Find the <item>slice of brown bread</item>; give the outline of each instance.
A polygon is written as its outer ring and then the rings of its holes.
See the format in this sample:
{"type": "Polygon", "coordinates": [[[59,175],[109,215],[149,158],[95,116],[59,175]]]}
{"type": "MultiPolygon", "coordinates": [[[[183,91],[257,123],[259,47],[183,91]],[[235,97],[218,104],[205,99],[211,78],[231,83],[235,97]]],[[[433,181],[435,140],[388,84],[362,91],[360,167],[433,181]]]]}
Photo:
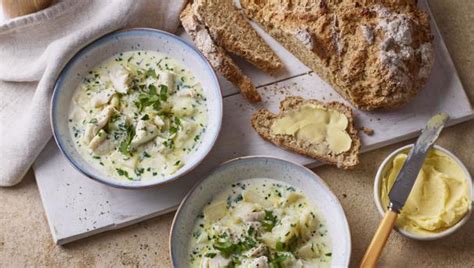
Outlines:
{"type": "Polygon", "coordinates": [[[280,59],[253,28],[245,16],[234,5],[232,0],[195,0],[192,5],[194,14],[198,20],[206,26],[213,40],[220,46],[229,52],[233,53],[240,56],[260,69],[267,72],[272,72],[282,67],[280,59]]]}
{"type": "Polygon", "coordinates": [[[249,100],[253,102],[257,102],[261,101],[261,98],[255,87],[250,80],[227,54],[224,49],[215,44],[205,26],[197,21],[192,12],[191,4],[188,4],[180,15],[180,19],[183,26],[186,31],[191,37],[198,48],[209,61],[213,68],[240,89],[242,95],[249,100]]]}
{"type": "Polygon", "coordinates": [[[286,0],[282,1],[264,0],[241,0],[240,2],[245,14],[262,25],[264,29],[306,65],[312,69],[341,95],[357,107],[366,110],[381,108],[394,108],[407,103],[418,93],[427,80],[433,64],[434,52],[428,14],[416,7],[416,0],[340,0],[336,1],[322,0],[286,0]]]}
{"type": "Polygon", "coordinates": [[[253,116],[251,120],[253,127],[261,137],[281,147],[292,151],[327,163],[335,165],[339,168],[348,169],[352,168],[359,163],[358,157],[361,143],[359,138],[357,129],[354,125],[354,120],[351,108],[341,103],[337,102],[323,103],[317,100],[312,99],[306,100],[301,97],[286,97],[280,104],[280,110],[279,114],[274,114],[265,109],[258,110],[253,116]],[[351,147],[348,151],[338,154],[332,152],[327,150],[321,150],[321,148],[326,148],[327,144],[320,143],[315,144],[305,141],[297,140],[293,135],[279,134],[272,134],[271,128],[276,119],[281,118],[288,112],[296,109],[307,103],[311,103],[332,110],[338,111],[346,116],[348,120],[348,125],[346,131],[352,139],[351,147]]]}

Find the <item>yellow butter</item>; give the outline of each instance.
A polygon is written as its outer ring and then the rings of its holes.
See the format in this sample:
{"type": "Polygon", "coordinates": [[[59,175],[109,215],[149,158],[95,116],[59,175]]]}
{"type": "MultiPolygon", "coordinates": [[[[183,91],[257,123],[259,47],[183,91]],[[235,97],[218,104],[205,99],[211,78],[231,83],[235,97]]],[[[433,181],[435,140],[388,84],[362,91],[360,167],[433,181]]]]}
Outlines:
{"type": "Polygon", "coordinates": [[[289,135],[296,137],[297,140],[302,141],[306,141],[312,143],[326,143],[330,151],[337,154],[345,152],[351,148],[352,140],[350,136],[346,131],[348,124],[348,118],[342,113],[336,110],[331,110],[324,107],[311,104],[304,104],[297,109],[287,112],[283,117],[276,120],[271,127],[272,134],[289,135]]]}
{"type": "MultiPolygon", "coordinates": [[[[470,191],[465,174],[460,166],[450,157],[444,153],[433,148],[428,154],[414,186],[397,220],[397,226],[411,232],[423,234],[431,234],[443,231],[459,222],[471,208],[471,199],[469,195],[470,191]]],[[[399,153],[393,160],[390,167],[386,172],[383,178],[381,188],[381,200],[384,208],[388,208],[389,202],[388,194],[407,157],[407,153],[399,153]]]]}

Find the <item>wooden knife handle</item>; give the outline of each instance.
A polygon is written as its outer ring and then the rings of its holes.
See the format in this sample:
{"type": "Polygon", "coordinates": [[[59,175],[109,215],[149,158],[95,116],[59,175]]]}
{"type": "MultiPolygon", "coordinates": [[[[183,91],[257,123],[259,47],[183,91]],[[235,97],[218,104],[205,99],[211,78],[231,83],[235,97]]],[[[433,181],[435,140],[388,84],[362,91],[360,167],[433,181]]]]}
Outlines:
{"type": "Polygon", "coordinates": [[[381,254],[384,247],[392,230],[398,215],[397,213],[389,209],[385,214],[383,219],[378,228],[364,256],[359,267],[364,268],[370,268],[375,267],[378,259],[381,254]]]}

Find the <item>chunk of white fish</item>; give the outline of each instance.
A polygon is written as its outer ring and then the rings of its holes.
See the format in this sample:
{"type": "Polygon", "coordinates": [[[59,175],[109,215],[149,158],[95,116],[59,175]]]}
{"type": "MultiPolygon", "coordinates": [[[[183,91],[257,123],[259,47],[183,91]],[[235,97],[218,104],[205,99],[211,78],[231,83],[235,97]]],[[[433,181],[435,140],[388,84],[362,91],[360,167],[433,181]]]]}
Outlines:
{"type": "Polygon", "coordinates": [[[230,259],[227,259],[222,256],[219,254],[218,254],[212,258],[205,257],[202,259],[200,267],[203,268],[220,268],[227,267],[230,263],[230,259]]]}
{"type": "Polygon", "coordinates": [[[94,136],[89,144],[89,149],[90,147],[93,151],[94,150],[106,139],[107,135],[107,133],[102,129],[97,133],[98,134],[94,136]]]}
{"type": "Polygon", "coordinates": [[[147,120],[139,120],[136,126],[135,132],[135,136],[132,139],[131,144],[130,142],[130,147],[134,149],[141,145],[150,141],[157,136],[159,132],[157,127],[153,124],[151,123],[147,120]]]}
{"type": "Polygon", "coordinates": [[[109,139],[106,139],[101,143],[94,149],[93,150],[94,153],[98,155],[104,155],[108,154],[116,149],[116,145],[109,139]]]}
{"type": "Polygon", "coordinates": [[[112,68],[109,74],[109,77],[115,90],[119,93],[124,94],[126,94],[128,90],[129,74],[129,72],[123,67],[119,65],[117,65],[112,68]]]}
{"type": "Polygon", "coordinates": [[[175,90],[175,82],[176,76],[174,73],[170,72],[159,72],[159,82],[158,80],[159,85],[164,85],[168,88],[168,92],[169,94],[174,92],[175,90]]]}
{"type": "Polygon", "coordinates": [[[165,124],[161,117],[157,115],[158,116],[155,116],[153,121],[155,124],[156,125],[159,127],[161,127],[165,125],[165,124]]]}
{"type": "Polygon", "coordinates": [[[88,124],[85,130],[84,137],[83,136],[84,140],[88,145],[94,137],[107,123],[113,114],[114,112],[114,107],[110,105],[108,105],[101,111],[97,118],[93,118],[95,119],[95,121],[88,124]]]}
{"type": "Polygon", "coordinates": [[[95,107],[99,107],[104,105],[108,103],[114,94],[116,92],[111,89],[107,89],[105,90],[104,90],[95,95],[91,100],[91,101],[94,106],[95,107]]]}

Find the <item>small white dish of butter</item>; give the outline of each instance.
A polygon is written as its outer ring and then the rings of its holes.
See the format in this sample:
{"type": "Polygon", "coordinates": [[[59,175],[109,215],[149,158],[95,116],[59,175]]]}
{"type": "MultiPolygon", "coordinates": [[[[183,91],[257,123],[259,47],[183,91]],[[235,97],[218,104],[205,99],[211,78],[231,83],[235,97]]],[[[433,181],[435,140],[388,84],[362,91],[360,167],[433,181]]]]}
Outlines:
{"type": "MultiPolygon", "coordinates": [[[[412,191],[396,222],[396,229],[402,234],[410,238],[421,240],[432,240],[447,236],[460,228],[469,219],[472,210],[473,194],[472,178],[462,162],[449,151],[439,146],[435,145],[429,152],[419,173],[412,191]]],[[[389,203],[388,194],[407,157],[409,151],[413,145],[408,145],[398,149],[392,153],[383,161],[376,175],[374,187],[374,197],[378,211],[383,215],[389,203]]]]}

